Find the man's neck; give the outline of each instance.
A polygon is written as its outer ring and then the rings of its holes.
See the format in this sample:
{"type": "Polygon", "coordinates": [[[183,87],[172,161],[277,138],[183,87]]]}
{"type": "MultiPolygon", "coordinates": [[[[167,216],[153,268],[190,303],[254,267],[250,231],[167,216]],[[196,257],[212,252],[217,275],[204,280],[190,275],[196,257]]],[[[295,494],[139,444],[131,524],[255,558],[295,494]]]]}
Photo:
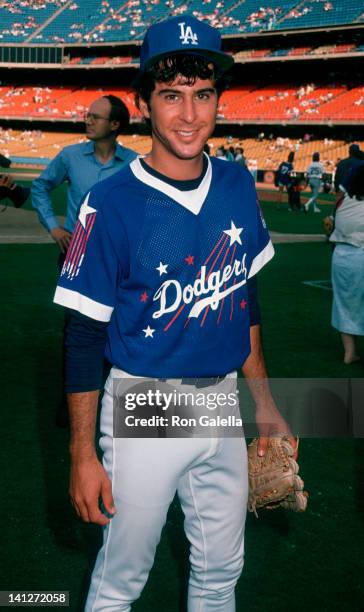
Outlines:
{"type": "Polygon", "coordinates": [[[106,140],[102,140],[94,141],[95,147],[95,155],[98,160],[102,163],[106,163],[112,159],[115,153],[116,145],[116,139],[108,139],[106,140]]]}
{"type": "Polygon", "coordinates": [[[191,159],[180,159],[173,156],[161,154],[158,150],[158,154],[153,146],[151,152],[144,158],[146,163],[152,168],[161,174],[172,179],[179,180],[191,180],[199,178],[203,169],[203,152],[198,157],[191,159]]]}
{"type": "Polygon", "coordinates": [[[201,174],[198,178],[190,180],[189,179],[179,180],[171,178],[165,175],[160,173],[153,168],[149,165],[147,163],[144,158],[140,158],[140,163],[143,169],[152,176],[164,182],[181,191],[189,191],[196,190],[200,185],[206,173],[208,166],[208,158],[204,156],[203,161],[203,169],[201,174]]]}

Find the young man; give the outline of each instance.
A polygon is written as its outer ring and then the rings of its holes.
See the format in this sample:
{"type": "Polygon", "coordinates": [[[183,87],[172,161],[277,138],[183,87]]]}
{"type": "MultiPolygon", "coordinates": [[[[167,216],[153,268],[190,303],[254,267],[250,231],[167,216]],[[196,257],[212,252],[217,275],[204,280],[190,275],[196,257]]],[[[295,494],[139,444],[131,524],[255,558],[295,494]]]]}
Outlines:
{"type": "MultiPolygon", "coordinates": [[[[129,611],[146,583],[170,504],[177,490],[185,517],[185,532],[191,544],[188,612],[234,612],[235,606],[234,589],[243,565],[244,529],[248,491],[246,446],[242,434],[234,437],[163,437],[151,432],[149,438],[114,437],[114,400],[120,386],[138,385],[142,376],[178,391],[216,393],[236,387],[236,369],[242,367],[255,397],[260,434],[269,435],[273,426],[279,431],[288,431],[263,380],[266,375],[260,342],[259,317],[254,276],[273,255],[273,247],[256,202],[254,183],[249,172],[237,164],[210,158],[202,152],[214,128],[219,94],[223,86],[223,74],[234,61],[222,52],[219,32],[186,14],[149,27],[141,49],[141,74],[136,86],[139,108],[152,130],[152,151],[144,158],[138,158],[116,175],[93,188],[86,197],[55,296],[55,301],[74,310],[67,332],[68,356],[67,386],[72,427],[70,449],[72,462],[70,492],[76,511],[83,520],[104,525],[104,543],[97,558],[86,605],[86,611],[129,611]],[[108,358],[114,366],[105,387],[101,418],[103,465],[98,460],[94,446],[96,413],[105,343],[108,358]]],[[[268,439],[261,438],[260,453],[264,453],[268,439]]]]}
{"type": "Polygon", "coordinates": [[[85,117],[86,135],[90,142],[67,146],[53,159],[41,175],[32,182],[32,203],[38,214],[41,223],[46,228],[64,256],[69,246],[83,196],[96,183],[109,177],[131,161],[137,155],[132,151],[117,144],[117,135],[128,125],[129,119],[128,112],[123,102],[114,95],[106,95],[94,101],[91,105],[85,117]],[[64,182],[68,182],[66,222],[64,227],[60,227],[52,206],[51,193],[55,188],[64,182]]]}

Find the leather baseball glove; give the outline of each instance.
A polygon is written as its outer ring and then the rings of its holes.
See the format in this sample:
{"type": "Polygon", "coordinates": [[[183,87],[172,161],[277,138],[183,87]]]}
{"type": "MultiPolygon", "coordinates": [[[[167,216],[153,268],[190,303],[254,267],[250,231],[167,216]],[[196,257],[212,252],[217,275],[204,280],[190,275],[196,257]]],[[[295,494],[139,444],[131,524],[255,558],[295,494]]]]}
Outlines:
{"type": "Polygon", "coordinates": [[[299,467],[293,457],[295,452],[287,436],[278,434],[270,438],[265,455],[261,458],[257,453],[258,439],[254,439],[248,447],[249,498],[248,503],[248,510],[257,516],[257,509],[263,508],[272,509],[280,506],[298,512],[302,512],[306,509],[308,493],[304,491],[304,483],[298,475],[299,467]]]}

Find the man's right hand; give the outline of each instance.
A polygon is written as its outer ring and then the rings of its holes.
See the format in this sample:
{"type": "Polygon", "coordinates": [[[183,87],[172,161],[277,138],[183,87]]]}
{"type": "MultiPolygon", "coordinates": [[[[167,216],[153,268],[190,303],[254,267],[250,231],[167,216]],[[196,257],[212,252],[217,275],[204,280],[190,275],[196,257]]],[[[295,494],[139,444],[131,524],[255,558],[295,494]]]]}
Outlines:
{"type": "Polygon", "coordinates": [[[62,253],[66,253],[72,238],[72,234],[66,230],[62,228],[58,227],[50,231],[51,236],[58,245],[62,253]]]}
{"type": "Polygon", "coordinates": [[[102,513],[99,507],[99,500],[101,499],[104,507],[108,514],[113,515],[116,511],[113,499],[111,482],[104,468],[96,456],[92,458],[79,460],[77,459],[72,460],[70,482],[70,496],[75,509],[78,515],[83,521],[105,526],[111,521],[106,515],[102,513]]]}

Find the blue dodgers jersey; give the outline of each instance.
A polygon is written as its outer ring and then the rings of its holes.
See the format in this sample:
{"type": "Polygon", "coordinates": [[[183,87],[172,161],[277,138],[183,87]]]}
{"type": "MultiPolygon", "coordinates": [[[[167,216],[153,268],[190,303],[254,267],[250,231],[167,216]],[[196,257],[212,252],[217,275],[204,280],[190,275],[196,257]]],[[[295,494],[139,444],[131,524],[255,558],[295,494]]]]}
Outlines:
{"type": "Polygon", "coordinates": [[[282,162],[278,170],[278,181],[283,185],[289,185],[291,181],[291,173],[293,169],[293,165],[289,162],[288,161],[286,162],[282,162]]]}
{"type": "Polygon", "coordinates": [[[225,374],[241,366],[250,352],[250,327],[246,280],[257,273],[273,256],[274,250],[260,210],[252,177],[246,169],[237,164],[210,158],[205,176],[197,189],[183,192],[146,172],[138,158],[111,178],[97,184],[86,196],[59,281],[54,301],[99,321],[109,322],[106,356],[113,365],[133,375],[162,378],[207,377],[225,374]]]}

